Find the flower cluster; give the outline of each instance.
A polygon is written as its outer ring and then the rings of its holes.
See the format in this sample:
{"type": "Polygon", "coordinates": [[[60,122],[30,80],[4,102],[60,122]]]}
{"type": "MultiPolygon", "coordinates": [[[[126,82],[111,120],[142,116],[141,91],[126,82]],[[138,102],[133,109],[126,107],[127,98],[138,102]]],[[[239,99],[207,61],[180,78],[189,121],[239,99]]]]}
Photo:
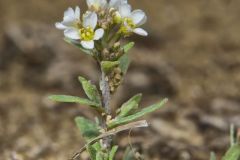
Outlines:
{"type": "Polygon", "coordinates": [[[90,50],[94,49],[99,44],[109,44],[111,40],[117,41],[134,33],[144,36],[148,35],[146,31],[139,27],[146,22],[147,18],[145,14],[142,10],[136,10],[132,11],[131,6],[129,5],[127,0],[110,0],[108,3],[107,0],[87,0],[88,9],[81,17],[80,8],[76,6],[75,10],[72,8],[68,8],[64,13],[63,21],[55,24],[57,28],[64,31],[64,36],[69,39],[75,41],[80,44],[84,48],[90,50]],[[110,33],[113,32],[113,35],[110,33]]]}

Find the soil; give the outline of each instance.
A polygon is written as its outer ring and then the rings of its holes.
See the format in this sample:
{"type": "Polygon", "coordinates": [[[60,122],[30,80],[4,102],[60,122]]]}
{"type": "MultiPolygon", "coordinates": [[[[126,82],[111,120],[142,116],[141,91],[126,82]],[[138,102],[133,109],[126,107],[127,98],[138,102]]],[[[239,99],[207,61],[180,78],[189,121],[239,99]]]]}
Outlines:
{"type": "MultiPolygon", "coordinates": [[[[134,7],[144,9],[148,15],[148,23],[144,26],[150,35],[146,38],[135,36],[131,39],[136,41],[136,46],[131,52],[132,63],[123,85],[114,96],[111,106],[118,106],[136,93],[142,92],[144,96],[141,106],[147,106],[160,100],[165,97],[169,97],[169,102],[166,107],[146,117],[151,126],[146,129],[136,129],[131,134],[131,144],[148,160],[208,160],[211,151],[215,151],[220,159],[229,145],[229,131],[230,123],[240,127],[240,1],[234,0],[171,0],[129,0],[134,7]]],[[[85,96],[80,85],[77,80],[78,74],[90,79],[95,83],[98,82],[99,72],[93,60],[80,52],[75,48],[63,42],[62,33],[54,28],[54,23],[61,20],[63,12],[68,6],[80,5],[83,11],[85,6],[84,1],[70,0],[51,1],[47,0],[36,1],[24,0],[14,0],[8,1],[0,0],[0,18],[1,22],[0,29],[0,160],[66,160],[85,144],[73,121],[76,116],[94,117],[94,113],[86,107],[72,104],[59,104],[48,101],[46,97],[50,94],[58,93],[85,96]]],[[[130,145],[128,131],[118,135],[114,143],[120,143],[120,156],[125,147],[130,145]]]]}

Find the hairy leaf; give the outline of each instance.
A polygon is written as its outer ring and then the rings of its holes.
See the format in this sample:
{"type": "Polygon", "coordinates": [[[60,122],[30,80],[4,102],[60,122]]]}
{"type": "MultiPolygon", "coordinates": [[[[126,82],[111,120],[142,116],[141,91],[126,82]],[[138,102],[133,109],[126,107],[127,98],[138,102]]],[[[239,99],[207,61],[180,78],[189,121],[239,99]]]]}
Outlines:
{"type": "Polygon", "coordinates": [[[109,160],[114,160],[114,157],[117,151],[118,147],[119,146],[113,146],[109,154],[109,160]]]}
{"type": "Polygon", "coordinates": [[[134,47],[135,43],[134,42],[130,42],[123,47],[124,53],[126,53],[131,49],[134,47]]]}
{"type": "Polygon", "coordinates": [[[84,48],[82,46],[80,43],[74,40],[72,40],[68,38],[64,38],[64,41],[78,48],[83,52],[88,55],[91,55],[92,57],[92,51],[84,48]]]}
{"type": "Polygon", "coordinates": [[[98,136],[99,136],[100,133],[99,130],[100,127],[98,126],[93,122],[89,120],[82,117],[77,117],[76,116],[75,121],[83,137],[88,141],[98,136]]]}
{"type": "Polygon", "coordinates": [[[124,117],[129,115],[132,111],[137,109],[139,105],[140,101],[142,97],[142,94],[138,94],[136,95],[130,99],[125,103],[121,106],[120,111],[120,112],[117,117],[118,118],[124,117]]]}
{"type": "Polygon", "coordinates": [[[101,66],[102,70],[106,73],[108,73],[113,69],[115,68],[113,67],[117,67],[120,63],[119,61],[103,61],[101,62],[101,66]]]}
{"type": "Polygon", "coordinates": [[[235,145],[231,147],[227,152],[223,158],[223,160],[239,160],[240,158],[240,145],[235,145]]]}
{"type": "Polygon", "coordinates": [[[100,105],[87,99],[82,98],[74,96],[64,95],[52,95],[48,97],[49,99],[57,102],[72,103],[78,103],[84,105],[88,105],[95,108],[95,107],[99,107],[100,105]]]}
{"type": "Polygon", "coordinates": [[[108,127],[110,128],[114,128],[114,127],[128,123],[142,117],[147,114],[155,111],[158,109],[162,108],[164,104],[169,100],[165,99],[163,100],[159,103],[153,105],[145,108],[138,112],[132,115],[126,117],[118,118],[115,119],[108,123],[108,127]]]}
{"type": "Polygon", "coordinates": [[[125,74],[126,74],[129,67],[131,61],[128,55],[129,54],[125,54],[120,58],[119,59],[119,63],[120,61],[119,67],[120,67],[122,72],[125,74]]]}
{"type": "Polygon", "coordinates": [[[100,105],[101,105],[101,98],[96,86],[90,83],[92,82],[88,81],[84,78],[80,76],[78,77],[80,78],[78,78],[81,83],[84,90],[89,99],[100,105]]]}

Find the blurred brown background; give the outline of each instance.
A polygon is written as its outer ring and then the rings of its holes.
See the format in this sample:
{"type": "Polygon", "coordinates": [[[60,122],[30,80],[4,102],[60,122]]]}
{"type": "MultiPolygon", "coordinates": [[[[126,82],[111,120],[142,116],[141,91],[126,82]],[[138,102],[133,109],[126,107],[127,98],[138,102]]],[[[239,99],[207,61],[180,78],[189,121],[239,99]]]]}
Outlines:
{"type": "MultiPolygon", "coordinates": [[[[142,107],[160,100],[165,96],[171,100],[165,108],[147,117],[152,126],[144,130],[137,130],[132,133],[132,143],[150,160],[207,160],[211,150],[216,151],[220,157],[229,145],[229,127],[231,123],[240,127],[240,0],[129,0],[133,7],[145,10],[148,16],[148,23],[144,26],[149,32],[149,38],[133,37],[137,44],[131,54],[133,62],[123,85],[115,96],[112,105],[117,106],[136,93],[143,92],[144,96],[142,107]]],[[[81,86],[77,81],[77,76],[82,75],[97,82],[99,75],[96,65],[92,59],[82,54],[75,48],[64,43],[62,39],[62,32],[54,29],[54,22],[62,20],[63,12],[68,6],[80,5],[82,10],[86,7],[84,0],[0,0],[0,140],[0,160],[6,160],[14,151],[23,156],[24,160],[65,160],[81,147],[84,143],[73,121],[74,117],[78,115],[93,117],[94,113],[82,106],[65,104],[55,104],[46,100],[46,96],[52,93],[58,93],[84,96],[81,86]]],[[[128,145],[127,132],[119,135],[117,139],[122,149],[128,145]]]]}

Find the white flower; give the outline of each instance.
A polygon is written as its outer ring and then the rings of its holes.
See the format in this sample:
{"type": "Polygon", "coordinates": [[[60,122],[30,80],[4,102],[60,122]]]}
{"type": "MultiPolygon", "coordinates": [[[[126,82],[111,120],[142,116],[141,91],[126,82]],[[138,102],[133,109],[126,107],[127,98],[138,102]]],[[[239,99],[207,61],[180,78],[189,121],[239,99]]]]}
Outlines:
{"type": "Polygon", "coordinates": [[[129,33],[133,32],[140,35],[145,36],[149,35],[148,34],[144,29],[140,28],[139,27],[145,23],[147,19],[147,17],[145,13],[141,10],[133,10],[135,11],[131,12],[131,6],[127,4],[124,4],[119,6],[119,12],[122,19],[122,25],[120,29],[120,32],[125,34],[129,34],[129,33]]]}
{"type": "Polygon", "coordinates": [[[75,12],[72,8],[69,7],[64,13],[64,17],[62,22],[58,22],[55,24],[56,28],[63,30],[74,27],[75,29],[80,23],[80,8],[78,6],[75,8],[75,12]]]}
{"type": "Polygon", "coordinates": [[[118,7],[124,4],[128,4],[128,0],[110,0],[109,5],[110,8],[113,8],[118,9],[118,7]]]}
{"type": "Polygon", "coordinates": [[[101,28],[95,30],[95,29],[97,25],[97,19],[98,21],[97,14],[94,12],[87,12],[87,13],[83,15],[83,20],[82,27],[78,28],[69,28],[64,31],[64,35],[68,38],[75,40],[79,40],[82,42],[80,42],[83,47],[87,49],[93,49],[94,47],[94,40],[98,40],[102,38],[104,34],[104,30],[101,28]]]}
{"type": "Polygon", "coordinates": [[[87,4],[89,8],[92,8],[97,11],[100,9],[102,9],[106,8],[107,4],[107,0],[87,0],[87,4]]]}

